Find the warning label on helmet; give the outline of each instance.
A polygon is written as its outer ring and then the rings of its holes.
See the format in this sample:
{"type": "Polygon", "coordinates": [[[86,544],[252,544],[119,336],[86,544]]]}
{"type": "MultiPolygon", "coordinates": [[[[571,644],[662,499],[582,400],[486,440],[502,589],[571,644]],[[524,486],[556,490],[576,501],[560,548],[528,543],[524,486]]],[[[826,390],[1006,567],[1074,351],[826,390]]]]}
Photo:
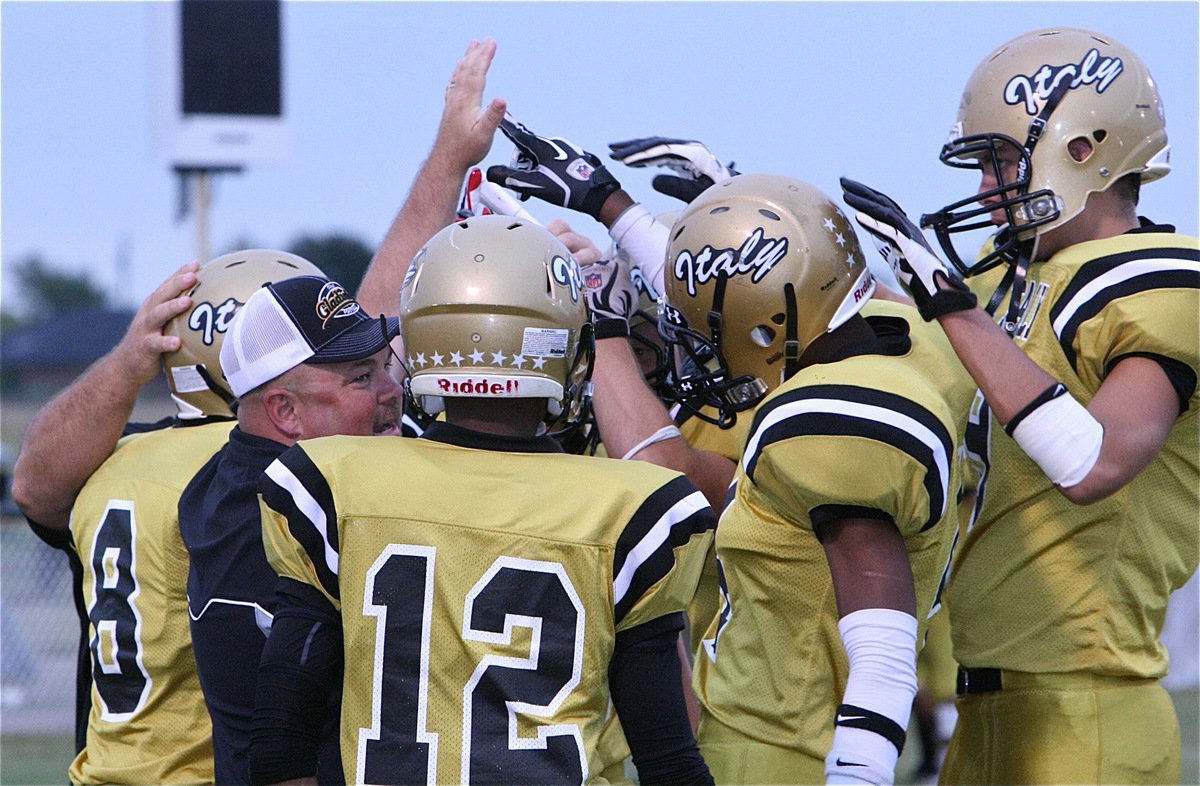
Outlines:
{"type": "Polygon", "coordinates": [[[522,356],[565,358],[569,342],[570,330],[527,327],[524,331],[521,353],[522,356]]]}
{"type": "Polygon", "coordinates": [[[208,386],[195,365],[188,366],[172,367],[170,370],[176,393],[188,393],[209,390],[208,386]]]}

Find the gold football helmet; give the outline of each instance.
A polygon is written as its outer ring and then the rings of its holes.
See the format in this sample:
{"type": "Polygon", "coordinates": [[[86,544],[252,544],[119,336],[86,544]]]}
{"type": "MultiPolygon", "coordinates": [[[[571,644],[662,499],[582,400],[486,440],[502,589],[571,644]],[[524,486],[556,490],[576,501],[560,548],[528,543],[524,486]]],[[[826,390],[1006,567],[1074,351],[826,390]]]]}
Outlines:
{"type": "Polygon", "coordinates": [[[872,294],[876,283],[866,264],[854,230],[837,206],[823,192],[801,181],[777,175],[743,174],[709,188],[685,209],[672,228],[665,272],[665,300],[660,310],[660,331],[675,349],[676,367],[669,381],[677,399],[702,418],[729,428],[736,420],[736,412],[750,408],[797,370],[800,356],[816,337],[834,330],[859,311],[872,294]],[[704,405],[716,407],[721,414],[715,421],[699,412],[704,405]]]}
{"type": "Polygon", "coordinates": [[[939,157],[949,166],[992,170],[999,187],[963,199],[922,217],[922,226],[934,229],[950,261],[966,276],[981,272],[1014,255],[1015,248],[1072,219],[1084,209],[1089,194],[1105,190],[1127,174],[1138,173],[1143,184],[1169,173],[1169,158],[1164,111],[1156,83],[1137,55],[1110,37],[1080,29],[1056,28],[1033,31],[1008,42],[984,59],[971,76],[962,95],[956,123],[939,157]],[[953,247],[952,234],[982,228],[994,230],[988,215],[1001,207],[1007,213],[1007,227],[992,253],[967,265],[953,247]],[[1006,155],[1017,160],[1017,176],[1005,182],[997,161],[1006,155]],[[1091,152],[1080,161],[1067,150],[1071,144],[1091,152]],[[980,200],[999,196],[1001,201],[981,206],[980,200]]]}
{"type": "Polygon", "coordinates": [[[324,275],[315,265],[299,256],[276,250],[251,249],[234,252],[216,258],[201,267],[197,274],[197,284],[186,294],[193,299],[192,307],[165,325],[164,334],[179,336],[182,342],[179,350],[164,355],[162,363],[171,393],[181,419],[196,419],[208,416],[232,416],[233,394],[220,366],[219,355],[226,331],[234,314],[254,292],[265,284],[301,275],[324,275]]]}
{"type": "Polygon", "coordinates": [[[591,372],[591,331],[578,263],[564,245],[541,226],[508,216],[487,215],[467,218],[442,229],[417,254],[406,275],[401,295],[400,324],[409,375],[407,384],[412,397],[547,398],[551,416],[566,410],[569,420],[584,415],[585,392],[591,372]]]}

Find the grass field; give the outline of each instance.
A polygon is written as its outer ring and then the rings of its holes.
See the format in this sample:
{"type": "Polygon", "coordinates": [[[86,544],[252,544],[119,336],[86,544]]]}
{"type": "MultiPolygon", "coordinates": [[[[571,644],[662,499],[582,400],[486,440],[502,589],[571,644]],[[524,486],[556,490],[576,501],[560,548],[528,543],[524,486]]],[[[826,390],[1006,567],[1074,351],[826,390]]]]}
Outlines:
{"type": "MultiPolygon", "coordinates": [[[[66,769],[73,756],[71,736],[0,736],[0,784],[11,786],[18,784],[61,784],[66,782],[66,769]]],[[[1200,692],[1194,689],[1172,694],[1180,719],[1183,754],[1181,783],[1190,786],[1200,786],[1200,692]]],[[[912,783],[905,777],[911,770],[911,766],[906,766],[906,760],[911,760],[909,753],[910,746],[906,746],[906,756],[901,762],[897,784],[912,783]]],[[[916,745],[915,740],[911,740],[909,745],[916,745]]]]}

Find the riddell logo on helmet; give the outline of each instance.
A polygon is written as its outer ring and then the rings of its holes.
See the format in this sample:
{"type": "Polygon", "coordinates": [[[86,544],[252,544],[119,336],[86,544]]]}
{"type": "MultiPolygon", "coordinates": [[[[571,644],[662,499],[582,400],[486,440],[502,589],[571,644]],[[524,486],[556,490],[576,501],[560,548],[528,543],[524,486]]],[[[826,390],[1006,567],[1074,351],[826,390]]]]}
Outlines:
{"type": "Polygon", "coordinates": [[[1119,57],[1101,57],[1097,49],[1093,48],[1078,63],[1055,66],[1044,64],[1032,75],[1015,74],[1007,83],[1004,90],[1004,101],[1010,105],[1023,105],[1028,115],[1035,116],[1039,110],[1038,99],[1044,101],[1064,79],[1070,79],[1070,90],[1096,83],[1096,93],[1103,93],[1107,88],[1123,71],[1123,62],[1119,57]]]}
{"type": "Polygon", "coordinates": [[[686,283],[689,295],[695,297],[698,285],[703,285],[723,273],[729,277],[750,273],[752,282],[757,283],[788,253],[788,238],[765,238],[762,227],[755,229],[738,250],[730,248],[717,250],[707,244],[696,255],[686,249],[679,252],[673,264],[673,273],[678,280],[686,283]]]}
{"type": "Polygon", "coordinates": [[[323,286],[318,296],[316,307],[316,313],[322,321],[322,328],[327,327],[330,320],[355,314],[360,310],[359,304],[349,297],[345,289],[338,282],[330,281],[323,286]]]}
{"type": "Polygon", "coordinates": [[[519,392],[520,384],[519,380],[490,381],[485,378],[474,380],[469,378],[465,380],[457,381],[438,377],[436,381],[439,388],[443,393],[451,395],[498,396],[513,396],[519,392]]]}

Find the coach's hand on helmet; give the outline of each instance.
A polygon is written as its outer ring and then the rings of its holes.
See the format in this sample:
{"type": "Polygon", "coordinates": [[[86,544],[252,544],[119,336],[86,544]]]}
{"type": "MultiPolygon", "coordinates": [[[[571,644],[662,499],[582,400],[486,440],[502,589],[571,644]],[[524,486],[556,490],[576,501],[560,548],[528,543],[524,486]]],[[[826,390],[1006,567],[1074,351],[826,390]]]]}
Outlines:
{"type": "Polygon", "coordinates": [[[136,312],[124,336],[111,353],[131,380],[136,381],[139,386],[152,380],[161,370],[162,355],[180,349],[181,341],[178,336],[163,335],[163,329],[173,318],[185,312],[193,303],[188,293],[197,283],[196,274],[200,266],[197,261],[191,261],[179,268],[146,298],[136,312]]]}
{"type": "Polygon", "coordinates": [[[621,256],[608,260],[601,260],[583,268],[581,272],[597,339],[629,335],[629,319],[637,307],[638,293],[632,279],[628,263],[621,256]]]}
{"type": "Polygon", "coordinates": [[[945,265],[932,249],[919,229],[896,202],[882,193],[843,176],[840,180],[845,203],[856,211],[856,220],[872,237],[880,253],[891,267],[897,278],[913,297],[923,318],[929,321],[950,313],[975,308],[977,298],[960,279],[950,274],[945,265]]]}
{"type": "Polygon", "coordinates": [[[598,218],[608,197],[621,188],[620,184],[608,171],[598,157],[565,139],[538,136],[507,114],[500,124],[500,130],[517,146],[511,166],[491,166],[486,173],[489,180],[517,192],[524,199],[532,197],[598,218]]]}
{"type": "Polygon", "coordinates": [[[738,174],[731,163],[725,166],[702,142],[654,136],[610,143],[610,157],[633,167],[663,166],[677,173],[673,175],[658,175],[652,179],[652,187],[661,193],[689,203],[710,186],[725,181],[738,174]]]}

